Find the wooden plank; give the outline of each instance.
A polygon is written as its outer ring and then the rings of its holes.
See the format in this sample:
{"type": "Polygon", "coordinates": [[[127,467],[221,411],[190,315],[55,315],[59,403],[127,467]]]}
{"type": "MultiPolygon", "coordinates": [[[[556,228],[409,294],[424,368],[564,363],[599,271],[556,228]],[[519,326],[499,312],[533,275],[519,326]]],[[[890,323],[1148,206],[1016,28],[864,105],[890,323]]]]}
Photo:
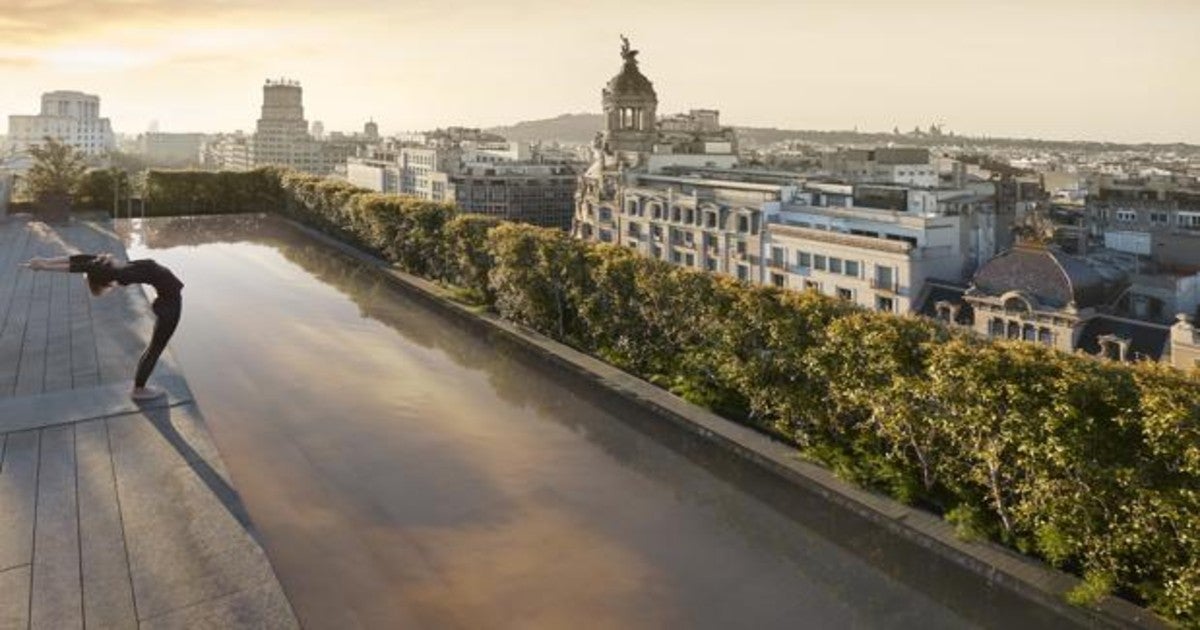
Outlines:
{"type": "Polygon", "coordinates": [[[0,572],[0,630],[25,630],[29,626],[30,565],[25,565],[5,570],[0,572]]]}
{"type": "Polygon", "coordinates": [[[43,391],[54,391],[72,388],[71,349],[70,296],[68,282],[73,278],[67,274],[54,274],[51,278],[50,307],[47,325],[48,335],[46,351],[45,373],[43,391]]]}
{"type": "Polygon", "coordinates": [[[40,273],[34,279],[33,294],[29,309],[29,317],[22,345],[16,385],[13,394],[20,396],[40,393],[44,391],[46,356],[46,349],[49,331],[49,323],[51,276],[47,273],[40,273]]]}
{"type": "Polygon", "coordinates": [[[32,562],[39,444],[39,433],[35,431],[19,432],[5,435],[5,444],[3,466],[0,470],[0,571],[19,566],[28,565],[32,562]]]}
{"type": "Polygon", "coordinates": [[[97,358],[96,343],[91,315],[90,295],[81,283],[77,283],[69,288],[69,311],[71,331],[71,371],[72,387],[77,388],[90,387],[99,384],[99,364],[97,358]]]}
{"type": "Polygon", "coordinates": [[[98,628],[137,628],[137,621],[121,515],[116,490],[106,423],[102,420],[76,424],[76,451],[78,462],[78,490],[84,617],[88,626],[98,628]]]}
{"type": "Polygon", "coordinates": [[[3,332],[0,332],[0,397],[9,397],[14,393],[20,366],[20,359],[24,342],[25,331],[29,316],[29,307],[31,302],[34,276],[34,272],[27,272],[20,275],[14,288],[14,294],[3,324],[3,332]]]}
{"type": "Polygon", "coordinates": [[[83,627],[83,621],[78,510],[77,496],[74,427],[69,425],[42,430],[39,465],[30,616],[30,629],[67,630],[83,627]]]}
{"type": "Polygon", "coordinates": [[[22,225],[10,225],[0,228],[0,236],[4,239],[3,247],[0,251],[0,279],[0,328],[1,330],[14,294],[17,276],[32,273],[18,266],[25,258],[25,244],[28,238],[27,230],[22,225]]]}

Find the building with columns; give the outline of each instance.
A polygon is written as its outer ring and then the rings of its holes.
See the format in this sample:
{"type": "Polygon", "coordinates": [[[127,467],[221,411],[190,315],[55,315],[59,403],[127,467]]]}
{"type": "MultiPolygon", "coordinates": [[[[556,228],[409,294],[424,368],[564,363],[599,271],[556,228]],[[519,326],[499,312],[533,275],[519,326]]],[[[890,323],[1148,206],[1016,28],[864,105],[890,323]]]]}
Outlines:
{"type": "Polygon", "coordinates": [[[11,152],[23,153],[31,146],[41,145],[47,136],[90,156],[107,154],[115,148],[115,140],[109,119],[100,116],[100,96],[74,91],[55,91],[42,94],[40,113],[35,115],[10,115],[7,141],[11,152]]]}
{"type": "Polygon", "coordinates": [[[797,290],[815,290],[873,309],[900,313],[918,310],[927,280],[962,281],[997,251],[995,194],[967,187],[949,188],[930,186],[927,152],[890,150],[861,156],[862,160],[885,163],[893,171],[924,160],[928,171],[918,183],[905,167],[902,177],[890,175],[872,183],[835,181],[793,173],[739,168],[737,137],[731,128],[721,126],[717,110],[694,109],[686,113],[656,118],[657,96],[652,83],[641,73],[636,51],[624,40],[622,69],[601,91],[605,128],[595,137],[593,162],[579,180],[572,230],[576,238],[630,247],[644,255],[695,269],[727,274],[751,283],[766,283],[797,290]]]}

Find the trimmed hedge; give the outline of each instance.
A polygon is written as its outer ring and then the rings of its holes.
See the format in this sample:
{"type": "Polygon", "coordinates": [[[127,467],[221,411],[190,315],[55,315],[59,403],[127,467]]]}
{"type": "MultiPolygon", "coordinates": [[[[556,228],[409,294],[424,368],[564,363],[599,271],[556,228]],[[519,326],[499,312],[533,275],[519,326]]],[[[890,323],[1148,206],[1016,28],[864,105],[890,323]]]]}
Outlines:
{"type": "Polygon", "coordinates": [[[945,515],[964,535],[991,538],[1085,577],[1070,599],[1083,605],[1113,591],[1142,602],[1178,624],[1200,625],[1200,378],[1158,364],[1125,365],[1064,354],[1027,342],[985,341],[924,318],[866,312],[827,297],[756,286],[638,256],[628,249],[577,241],[562,232],[457,213],[450,205],[364,191],[347,184],[305,175],[264,170],[247,173],[152,172],[152,214],[276,211],[383,255],[408,272],[462,287],[468,296],[509,319],[592,354],[726,416],[786,438],[843,477],[945,515]]]}

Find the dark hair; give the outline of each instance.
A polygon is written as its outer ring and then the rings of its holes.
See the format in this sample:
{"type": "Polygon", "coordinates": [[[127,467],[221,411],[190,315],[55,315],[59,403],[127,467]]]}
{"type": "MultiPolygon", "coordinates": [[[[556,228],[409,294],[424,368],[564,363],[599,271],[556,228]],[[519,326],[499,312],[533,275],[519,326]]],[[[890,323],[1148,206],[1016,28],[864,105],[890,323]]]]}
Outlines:
{"type": "Polygon", "coordinates": [[[95,296],[100,296],[115,285],[116,280],[113,275],[114,259],[110,254],[100,254],[92,264],[90,269],[85,273],[85,281],[91,293],[95,296]]]}

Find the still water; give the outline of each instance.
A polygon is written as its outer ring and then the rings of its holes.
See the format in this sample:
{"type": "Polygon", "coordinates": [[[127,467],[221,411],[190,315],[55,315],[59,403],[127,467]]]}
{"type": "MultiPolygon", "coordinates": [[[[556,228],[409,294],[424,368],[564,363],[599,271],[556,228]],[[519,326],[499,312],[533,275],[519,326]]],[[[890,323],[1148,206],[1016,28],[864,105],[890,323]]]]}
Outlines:
{"type": "Polygon", "coordinates": [[[890,550],[894,541],[646,414],[540,362],[509,343],[478,332],[279,220],[246,216],[148,220],[126,228],[131,258],[152,257],[171,268],[186,284],[185,312],[172,344],[245,504],[302,623],[309,628],[940,628],[1055,625],[1053,621],[919,554],[890,550]]]}

